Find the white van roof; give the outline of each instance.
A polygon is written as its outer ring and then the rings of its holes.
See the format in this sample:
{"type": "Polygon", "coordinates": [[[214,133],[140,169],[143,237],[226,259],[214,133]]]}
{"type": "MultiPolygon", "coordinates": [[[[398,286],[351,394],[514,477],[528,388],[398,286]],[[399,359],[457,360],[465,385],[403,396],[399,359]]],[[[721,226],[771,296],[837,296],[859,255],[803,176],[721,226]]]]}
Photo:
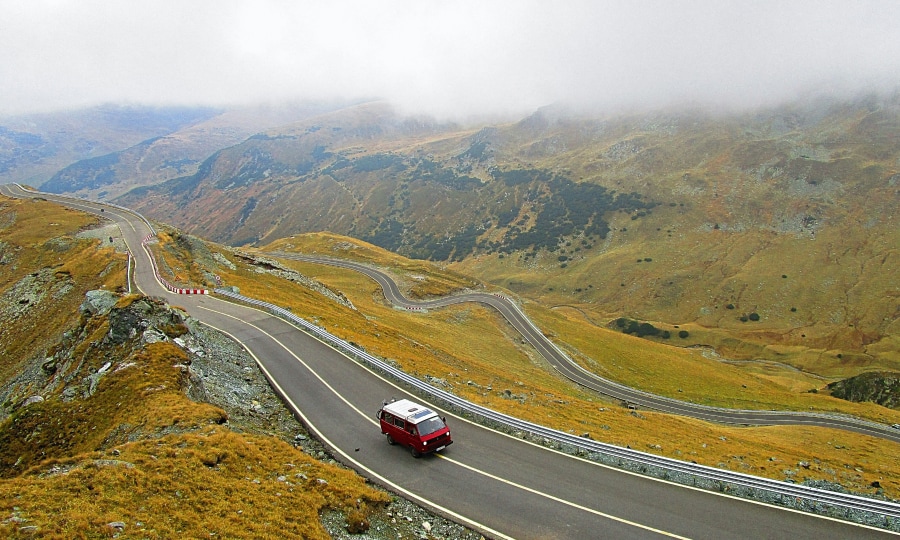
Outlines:
{"type": "Polygon", "coordinates": [[[394,415],[406,419],[409,423],[417,424],[422,421],[433,416],[438,416],[435,412],[428,408],[406,399],[403,399],[387,403],[383,406],[383,410],[388,412],[394,415]]]}

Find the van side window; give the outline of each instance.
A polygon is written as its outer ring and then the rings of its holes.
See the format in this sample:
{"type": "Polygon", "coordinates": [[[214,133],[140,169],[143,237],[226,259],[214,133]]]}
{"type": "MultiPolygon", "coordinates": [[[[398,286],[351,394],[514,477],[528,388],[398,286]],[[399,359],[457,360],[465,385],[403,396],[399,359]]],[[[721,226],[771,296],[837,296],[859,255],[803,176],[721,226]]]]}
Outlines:
{"type": "Polygon", "coordinates": [[[402,428],[404,425],[403,419],[396,417],[390,413],[384,412],[384,420],[388,423],[402,428]]]}

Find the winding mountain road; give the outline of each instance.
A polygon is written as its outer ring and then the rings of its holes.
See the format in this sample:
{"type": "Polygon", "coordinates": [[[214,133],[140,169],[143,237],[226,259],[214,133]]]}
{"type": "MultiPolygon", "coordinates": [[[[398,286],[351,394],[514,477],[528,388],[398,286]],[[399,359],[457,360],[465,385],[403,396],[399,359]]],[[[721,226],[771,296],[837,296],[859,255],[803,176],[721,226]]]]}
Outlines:
{"type": "Polygon", "coordinates": [[[825,427],[846,430],[887,439],[900,443],[900,430],[885,425],[849,417],[806,412],[747,410],[720,408],[694,404],[640,391],[603,378],[586,370],[573,361],[539,330],[510,299],[499,295],[487,293],[466,293],[425,301],[414,301],[404,297],[395,281],[385,272],[364,264],[341,259],[284,252],[269,252],[274,257],[304,262],[330,265],[360,272],[377,282],[382,289],[387,300],[396,306],[409,309],[430,309],[468,302],[475,302],[487,305],[495,309],[561,374],[575,383],[605,395],[639,407],[720,423],[746,425],[799,425],[825,427]]]}
{"type": "Polygon", "coordinates": [[[206,295],[173,295],[156,280],[149,256],[140,242],[152,232],[148,224],[126,210],[90,202],[25,191],[13,186],[0,186],[0,193],[16,197],[39,197],[114,220],[135,259],[134,284],[145,294],[163,297],[187,310],[192,317],[240,342],[253,356],[285,403],[332,451],[335,457],[376,483],[493,538],[554,539],[612,538],[619,539],[671,537],[705,539],[742,538],[788,538],[819,540],[830,538],[883,538],[893,535],[887,531],[815,516],[639,476],[551,450],[477,425],[446,412],[456,443],[444,453],[414,460],[404,449],[386,444],[373,416],[382,399],[393,396],[419,399],[283,320],[263,312],[206,295]]]}

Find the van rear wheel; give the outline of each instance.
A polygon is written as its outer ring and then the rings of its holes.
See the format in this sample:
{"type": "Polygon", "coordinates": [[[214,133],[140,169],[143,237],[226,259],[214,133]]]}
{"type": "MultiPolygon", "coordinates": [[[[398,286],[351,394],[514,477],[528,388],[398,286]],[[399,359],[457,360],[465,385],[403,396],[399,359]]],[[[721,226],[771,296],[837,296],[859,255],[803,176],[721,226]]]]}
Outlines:
{"type": "Polygon", "coordinates": [[[386,438],[389,445],[395,445],[396,443],[396,442],[392,437],[390,434],[386,434],[386,438]]]}

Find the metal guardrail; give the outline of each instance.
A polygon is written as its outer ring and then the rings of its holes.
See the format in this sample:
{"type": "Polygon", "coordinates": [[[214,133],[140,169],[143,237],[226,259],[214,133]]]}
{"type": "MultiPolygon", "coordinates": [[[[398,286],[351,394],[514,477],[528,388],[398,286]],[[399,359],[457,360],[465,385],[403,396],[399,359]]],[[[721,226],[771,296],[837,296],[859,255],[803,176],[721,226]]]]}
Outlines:
{"type": "Polygon", "coordinates": [[[900,503],[828,490],[740,473],[687,462],[620,447],[552,429],[485,408],[418,379],[296,315],[288,310],[266,302],[246,297],[230,290],[219,288],[212,292],[240,302],[259,307],[284,319],[347,355],[411,387],[420,393],[436,398],[469,419],[481,420],[492,427],[498,427],[509,433],[579,456],[677,483],[728,494],[895,531],[900,531],[900,503]]]}

